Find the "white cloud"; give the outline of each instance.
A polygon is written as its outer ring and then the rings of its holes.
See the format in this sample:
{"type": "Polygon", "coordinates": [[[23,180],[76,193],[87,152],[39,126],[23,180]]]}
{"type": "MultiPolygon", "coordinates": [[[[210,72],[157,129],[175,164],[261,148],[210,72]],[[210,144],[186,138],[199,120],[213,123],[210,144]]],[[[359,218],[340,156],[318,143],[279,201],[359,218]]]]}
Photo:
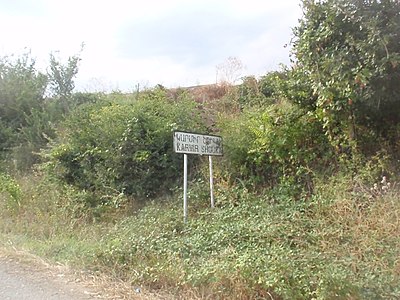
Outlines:
{"type": "Polygon", "coordinates": [[[88,87],[94,82],[94,78],[111,88],[130,89],[140,82],[146,82],[152,85],[158,83],[168,86],[182,86],[215,81],[215,67],[231,55],[240,59],[247,68],[246,73],[258,75],[288,61],[288,49],[284,49],[283,45],[289,42],[291,33],[290,28],[294,26],[301,13],[297,0],[266,1],[262,0],[152,0],[142,1],[116,0],[112,1],[90,0],[36,0],[16,0],[5,4],[0,0],[0,56],[11,53],[20,53],[25,48],[31,49],[41,65],[46,65],[50,51],[59,51],[63,58],[77,53],[83,41],[85,45],[77,81],[80,88],[88,87]]]}

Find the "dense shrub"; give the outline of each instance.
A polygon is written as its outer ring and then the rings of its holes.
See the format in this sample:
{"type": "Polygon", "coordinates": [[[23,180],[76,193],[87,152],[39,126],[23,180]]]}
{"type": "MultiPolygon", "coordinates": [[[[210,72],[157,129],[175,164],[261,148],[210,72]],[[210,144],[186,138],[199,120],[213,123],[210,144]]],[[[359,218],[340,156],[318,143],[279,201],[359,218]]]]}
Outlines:
{"type": "Polygon", "coordinates": [[[12,148],[19,145],[24,142],[23,138],[20,133],[21,129],[30,126],[31,119],[43,111],[44,97],[47,81],[46,75],[36,70],[35,60],[31,56],[29,52],[18,57],[0,57],[0,156],[4,157],[10,152],[12,148]]]}
{"type": "Polygon", "coordinates": [[[289,181],[290,184],[298,185],[312,189],[311,175],[315,171],[322,169],[328,162],[332,161],[331,150],[327,139],[323,132],[321,123],[296,105],[282,102],[256,111],[248,111],[239,118],[222,120],[221,125],[225,146],[227,171],[235,178],[251,179],[253,183],[257,183],[274,185],[280,183],[289,181]]]}
{"type": "MultiPolygon", "coordinates": [[[[97,95],[80,93],[72,95],[73,83],[73,78],[76,74],[78,57],[69,58],[70,64],[74,64],[74,72],[69,74],[62,72],[57,74],[57,80],[61,83],[66,84],[70,87],[68,96],[64,93],[62,101],[56,94],[50,95],[49,84],[54,88],[58,85],[54,83],[54,74],[45,74],[37,69],[35,59],[28,52],[17,56],[10,56],[0,57],[0,157],[4,162],[5,168],[14,171],[28,171],[39,159],[38,152],[45,147],[50,139],[55,138],[55,128],[66,112],[64,105],[73,108],[85,102],[94,101],[97,95]]],[[[51,70],[55,66],[61,66],[52,55],[51,70]]]]}
{"type": "Polygon", "coordinates": [[[66,122],[63,131],[63,137],[58,144],[54,145],[50,152],[50,166],[55,174],[64,181],[83,189],[104,193],[117,192],[140,197],[149,197],[169,188],[181,174],[181,156],[174,153],[172,145],[172,134],[174,130],[203,131],[198,113],[195,109],[195,102],[182,98],[175,101],[168,100],[164,91],[159,89],[142,94],[139,98],[130,101],[126,100],[87,106],[77,110],[66,122]]]}
{"type": "Polygon", "coordinates": [[[252,76],[247,77],[243,78],[243,83],[238,86],[238,97],[239,107],[243,108],[251,106],[257,106],[264,105],[267,103],[273,103],[272,95],[265,95],[260,82],[256,78],[252,76]]]}

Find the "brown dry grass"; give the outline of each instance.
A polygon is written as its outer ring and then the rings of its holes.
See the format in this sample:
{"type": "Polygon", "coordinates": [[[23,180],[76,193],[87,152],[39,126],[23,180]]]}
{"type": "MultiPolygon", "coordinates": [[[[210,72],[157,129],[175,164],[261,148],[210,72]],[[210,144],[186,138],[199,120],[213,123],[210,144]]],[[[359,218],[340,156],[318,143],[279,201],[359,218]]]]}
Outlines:
{"type": "Polygon", "coordinates": [[[371,198],[370,189],[364,189],[365,194],[359,194],[355,195],[344,189],[336,191],[337,195],[334,196],[336,200],[324,213],[323,217],[327,223],[326,228],[334,228],[337,230],[321,234],[324,238],[320,240],[321,249],[332,256],[344,259],[351,258],[353,263],[352,268],[355,273],[361,267],[360,264],[367,264],[370,268],[390,273],[394,278],[399,277],[400,273],[400,201],[400,188],[393,187],[389,192],[376,194],[371,198]]]}

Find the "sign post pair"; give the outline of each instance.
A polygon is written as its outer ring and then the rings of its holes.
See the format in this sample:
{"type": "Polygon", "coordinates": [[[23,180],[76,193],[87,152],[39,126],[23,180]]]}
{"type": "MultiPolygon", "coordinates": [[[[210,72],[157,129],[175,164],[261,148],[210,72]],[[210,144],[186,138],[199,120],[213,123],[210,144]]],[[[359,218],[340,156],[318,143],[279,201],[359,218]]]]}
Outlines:
{"type": "Polygon", "coordinates": [[[183,199],[184,201],[184,221],[186,224],[188,215],[187,194],[187,154],[202,155],[208,155],[209,159],[210,183],[210,187],[211,207],[214,208],[213,183],[213,179],[212,156],[222,156],[223,154],[222,137],[218,136],[176,131],[175,130],[173,139],[174,149],[176,153],[184,153],[184,181],[183,185],[184,195],[183,199]]]}

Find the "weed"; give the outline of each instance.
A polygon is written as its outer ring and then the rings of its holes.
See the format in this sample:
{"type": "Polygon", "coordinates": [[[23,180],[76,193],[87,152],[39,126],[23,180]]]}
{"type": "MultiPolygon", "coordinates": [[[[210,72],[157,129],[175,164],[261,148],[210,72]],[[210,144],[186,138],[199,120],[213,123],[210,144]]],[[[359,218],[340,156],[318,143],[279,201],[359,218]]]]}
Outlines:
{"type": "Polygon", "coordinates": [[[52,185],[51,181],[43,181],[38,177],[19,179],[18,183],[21,189],[21,207],[13,216],[1,211],[1,239],[16,248],[23,248],[53,260],[107,274],[141,288],[166,291],[180,297],[226,299],[392,299],[400,297],[400,266],[398,260],[400,253],[399,191],[397,185],[382,177],[377,183],[380,193],[370,198],[368,206],[361,208],[359,204],[373,194],[369,186],[357,191],[353,181],[343,176],[337,176],[316,182],[315,194],[305,200],[292,201],[283,190],[265,194],[255,194],[246,188],[246,182],[238,183],[230,187],[221,180],[216,195],[217,207],[213,209],[208,208],[206,186],[202,180],[191,183],[194,192],[189,197],[192,202],[188,224],[183,222],[180,196],[149,202],[143,207],[128,215],[124,211],[116,209],[103,212],[108,218],[94,218],[95,213],[88,208],[73,208],[87,202],[85,193],[70,187],[52,185]]]}
{"type": "Polygon", "coordinates": [[[20,206],[21,197],[22,195],[20,187],[18,183],[10,176],[9,175],[0,173],[0,196],[3,194],[5,198],[4,200],[7,207],[10,208],[15,209],[20,206]]]}

